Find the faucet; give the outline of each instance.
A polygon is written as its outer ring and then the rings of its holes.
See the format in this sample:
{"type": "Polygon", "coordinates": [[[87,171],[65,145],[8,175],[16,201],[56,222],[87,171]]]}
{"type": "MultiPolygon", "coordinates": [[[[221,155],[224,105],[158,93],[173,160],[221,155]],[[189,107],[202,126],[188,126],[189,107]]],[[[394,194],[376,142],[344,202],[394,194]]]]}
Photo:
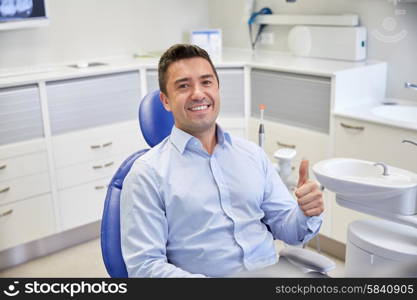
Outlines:
{"type": "Polygon", "coordinates": [[[378,165],[383,167],[383,174],[381,175],[386,176],[390,175],[388,173],[388,168],[386,164],[381,162],[378,162],[374,164],[374,166],[378,166],[378,165]]]}
{"type": "Polygon", "coordinates": [[[414,84],[409,82],[405,82],[405,88],[410,88],[417,89],[417,84],[414,84]]]}
{"type": "Polygon", "coordinates": [[[409,143],[414,145],[417,146],[417,143],[410,140],[403,140],[402,143],[409,143]]]}

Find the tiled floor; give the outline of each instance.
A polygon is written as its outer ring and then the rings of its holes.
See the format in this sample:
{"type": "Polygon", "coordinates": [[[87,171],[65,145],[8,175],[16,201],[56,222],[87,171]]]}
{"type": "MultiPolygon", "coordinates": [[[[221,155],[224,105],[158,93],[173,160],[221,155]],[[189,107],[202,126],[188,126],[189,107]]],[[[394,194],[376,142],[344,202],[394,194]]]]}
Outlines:
{"type": "MultiPolygon", "coordinates": [[[[69,248],[63,250],[47,256],[36,259],[12,268],[0,271],[0,278],[27,277],[37,277],[35,278],[46,277],[56,278],[63,277],[109,277],[103,264],[101,255],[100,242],[99,238],[85,243],[69,248]]],[[[336,264],[336,268],[328,273],[332,277],[343,277],[344,273],[344,262],[330,257],[336,264]]]]}

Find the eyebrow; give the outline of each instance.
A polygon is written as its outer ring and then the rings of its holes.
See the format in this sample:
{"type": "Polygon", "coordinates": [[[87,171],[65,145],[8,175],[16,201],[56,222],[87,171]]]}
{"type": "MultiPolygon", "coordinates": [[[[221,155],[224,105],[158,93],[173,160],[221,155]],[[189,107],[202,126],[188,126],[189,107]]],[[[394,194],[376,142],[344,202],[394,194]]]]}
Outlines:
{"type": "MultiPolygon", "coordinates": [[[[190,81],[190,77],[186,77],[178,79],[174,82],[174,84],[178,84],[184,82],[190,81]]],[[[207,74],[200,76],[200,79],[214,78],[215,77],[211,74],[207,74]]]]}

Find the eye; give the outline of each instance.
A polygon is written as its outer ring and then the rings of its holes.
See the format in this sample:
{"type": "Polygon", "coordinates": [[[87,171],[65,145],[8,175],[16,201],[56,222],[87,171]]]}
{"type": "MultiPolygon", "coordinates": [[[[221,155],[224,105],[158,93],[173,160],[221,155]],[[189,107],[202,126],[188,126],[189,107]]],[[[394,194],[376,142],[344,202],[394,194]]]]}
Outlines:
{"type": "Polygon", "coordinates": [[[202,83],[203,85],[208,86],[212,84],[212,81],[210,80],[204,80],[202,83]]]}
{"type": "Polygon", "coordinates": [[[189,87],[189,84],[187,83],[183,83],[179,85],[178,84],[178,89],[185,89],[189,87]]]}

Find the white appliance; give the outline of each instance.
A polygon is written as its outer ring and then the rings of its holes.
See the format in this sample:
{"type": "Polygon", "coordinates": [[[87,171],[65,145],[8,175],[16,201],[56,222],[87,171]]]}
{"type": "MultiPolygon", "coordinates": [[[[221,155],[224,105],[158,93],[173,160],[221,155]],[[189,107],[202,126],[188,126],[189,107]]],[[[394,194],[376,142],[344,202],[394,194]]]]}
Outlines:
{"type": "Polygon", "coordinates": [[[348,27],[314,26],[295,26],[290,30],[288,37],[288,45],[291,53],[298,56],[344,60],[353,61],[358,61],[366,59],[367,45],[367,32],[365,27],[348,27]]]}

